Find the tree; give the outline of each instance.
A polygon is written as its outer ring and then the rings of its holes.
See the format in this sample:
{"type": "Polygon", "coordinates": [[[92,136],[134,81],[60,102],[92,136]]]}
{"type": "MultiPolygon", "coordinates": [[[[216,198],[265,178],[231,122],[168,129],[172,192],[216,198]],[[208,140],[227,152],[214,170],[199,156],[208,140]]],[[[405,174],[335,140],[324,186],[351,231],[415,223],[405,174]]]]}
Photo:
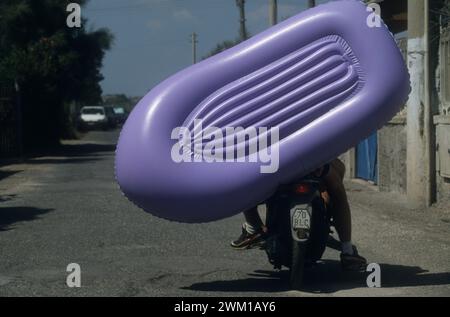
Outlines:
{"type": "Polygon", "coordinates": [[[316,3],[315,4],[315,0],[308,0],[308,8],[311,8],[315,7],[316,3]]]}
{"type": "MultiPolygon", "coordinates": [[[[24,140],[26,148],[57,144],[64,131],[64,106],[72,102],[83,103],[97,103],[101,101],[101,88],[99,84],[103,78],[100,72],[104,55],[111,45],[113,37],[107,29],[88,31],[83,27],[87,23],[84,19],[81,28],[69,28],[66,24],[67,15],[66,8],[71,1],[67,0],[2,0],[0,8],[0,78],[5,81],[17,82],[21,89],[21,96],[23,112],[24,140]]],[[[76,1],[83,6],[86,0],[76,1]]]]}
{"type": "Polygon", "coordinates": [[[235,40],[226,40],[216,45],[216,47],[209,52],[203,59],[210,57],[236,45],[250,37],[246,27],[245,8],[245,0],[236,0],[236,4],[239,10],[240,19],[239,22],[240,27],[239,28],[239,37],[235,40]]]}
{"type": "Polygon", "coordinates": [[[436,11],[440,14],[441,17],[441,20],[442,26],[448,26],[450,19],[450,1],[448,0],[439,0],[442,2],[442,6],[440,11],[436,11]]]}
{"type": "Polygon", "coordinates": [[[136,104],[141,98],[142,97],[129,97],[124,94],[114,94],[110,95],[107,95],[103,96],[103,103],[104,105],[115,106],[119,106],[124,107],[125,111],[131,112],[131,111],[136,104]]]}
{"type": "Polygon", "coordinates": [[[216,47],[209,52],[203,59],[213,56],[234,46],[240,43],[241,41],[240,37],[239,39],[233,40],[226,40],[216,45],[216,47]]]}

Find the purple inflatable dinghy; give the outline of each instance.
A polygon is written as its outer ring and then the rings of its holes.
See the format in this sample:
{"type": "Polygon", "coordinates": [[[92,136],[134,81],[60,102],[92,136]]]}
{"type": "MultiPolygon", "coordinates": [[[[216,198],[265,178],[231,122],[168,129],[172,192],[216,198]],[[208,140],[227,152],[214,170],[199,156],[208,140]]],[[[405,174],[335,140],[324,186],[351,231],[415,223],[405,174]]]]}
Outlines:
{"type": "Polygon", "coordinates": [[[341,154],[375,131],[392,118],[409,94],[409,77],[401,55],[391,34],[384,24],[371,26],[367,23],[370,12],[360,1],[348,0],[331,2],[303,12],[226,51],[185,69],[169,78],[150,91],[133,110],[124,126],[119,139],[116,156],[116,177],[123,192],[132,202],[156,216],[180,222],[206,222],[229,217],[256,205],[269,197],[279,185],[304,175],[341,154]]]}

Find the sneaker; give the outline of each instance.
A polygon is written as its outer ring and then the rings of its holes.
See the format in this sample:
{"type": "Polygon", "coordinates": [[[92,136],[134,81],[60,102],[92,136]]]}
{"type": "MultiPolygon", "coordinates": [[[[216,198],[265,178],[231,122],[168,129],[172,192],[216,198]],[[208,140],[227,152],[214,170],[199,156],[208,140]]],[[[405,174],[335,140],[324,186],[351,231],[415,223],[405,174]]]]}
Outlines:
{"type": "Polygon", "coordinates": [[[350,271],[365,271],[367,266],[367,260],[363,257],[358,254],[357,248],[353,246],[353,255],[341,253],[340,257],[343,270],[350,271]]]}
{"type": "Polygon", "coordinates": [[[250,249],[255,247],[259,247],[263,244],[264,240],[265,233],[262,229],[252,234],[248,233],[244,226],[243,225],[241,235],[236,240],[231,242],[231,247],[235,249],[250,249]]]}

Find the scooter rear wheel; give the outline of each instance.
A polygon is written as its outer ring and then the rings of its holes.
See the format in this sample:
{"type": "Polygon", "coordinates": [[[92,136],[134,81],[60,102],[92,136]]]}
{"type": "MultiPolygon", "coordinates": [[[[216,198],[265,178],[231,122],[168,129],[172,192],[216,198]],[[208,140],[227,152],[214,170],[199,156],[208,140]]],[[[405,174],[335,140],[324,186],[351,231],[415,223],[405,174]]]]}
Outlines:
{"type": "Polygon", "coordinates": [[[302,286],[304,271],[306,255],[307,245],[307,241],[302,242],[292,240],[292,261],[289,272],[290,276],[289,278],[290,288],[296,290],[300,290],[302,286]]]}

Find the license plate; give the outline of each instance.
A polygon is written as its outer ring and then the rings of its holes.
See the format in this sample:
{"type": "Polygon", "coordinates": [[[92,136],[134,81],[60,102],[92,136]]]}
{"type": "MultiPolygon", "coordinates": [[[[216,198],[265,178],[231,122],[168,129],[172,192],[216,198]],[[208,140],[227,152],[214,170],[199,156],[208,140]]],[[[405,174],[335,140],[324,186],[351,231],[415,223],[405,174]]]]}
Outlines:
{"type": "Polygon", "coordinates": [[[310,227],[310,215],[307,209],[303,208],[294,207],[293,220],[293,229],[309,229],[310,227]]]}

